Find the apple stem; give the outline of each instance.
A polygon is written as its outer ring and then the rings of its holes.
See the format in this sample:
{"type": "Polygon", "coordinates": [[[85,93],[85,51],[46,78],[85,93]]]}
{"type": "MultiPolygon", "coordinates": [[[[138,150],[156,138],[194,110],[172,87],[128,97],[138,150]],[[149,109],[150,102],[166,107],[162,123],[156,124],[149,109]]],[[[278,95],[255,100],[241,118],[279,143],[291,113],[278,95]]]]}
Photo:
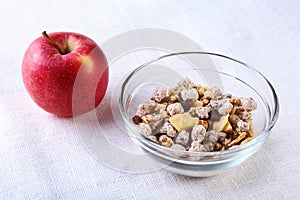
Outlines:
{"type": "Polygon", "coordinates": [[[65,50],[59,45],[58,44],[57,42],[56,42],[51,38],[49,36],[46,32],[47,31],[43,31],[42,34],[58,51],[61,55],[62,55],[66,54],[65,50]]]}

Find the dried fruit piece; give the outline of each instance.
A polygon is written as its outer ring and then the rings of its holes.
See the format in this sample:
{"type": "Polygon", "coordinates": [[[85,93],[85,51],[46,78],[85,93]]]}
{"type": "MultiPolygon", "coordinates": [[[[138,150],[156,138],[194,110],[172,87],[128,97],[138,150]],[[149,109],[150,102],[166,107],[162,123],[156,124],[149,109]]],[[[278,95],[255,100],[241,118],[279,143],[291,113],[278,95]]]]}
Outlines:
{"type": "Polygon", "coordinates": [[[226,133],[233,133],[233,129],[229,121],[228,121],[224,127],[223,127],[222,131],[226,133]]]}
{"type": "Polygon", "coordinates": [[[138,125],[138,124],[143,122],[143,120],[140,116],[136,115],[132,118],[132,120],[134,123],[134,124],[138,125]]]}
{"type": "Polygon", "coordinates": [[[218,121],[213,121],[212,130],[218,131],[222,131],[226,126],[228,122],[228,120],[229,114],[226,114],[228,115],[222,116],[220,117],[218,121]]]}
{"type": "Polygon", "coordinates": [[[200,119],[192,117],[189,113],[183,113],[185,114],[181,114],[173,115],[173,116],[169,118],[169,120],[173,127],[178,131],[180,131],[184,129],[189,129],[198,124],[200,119]]]}

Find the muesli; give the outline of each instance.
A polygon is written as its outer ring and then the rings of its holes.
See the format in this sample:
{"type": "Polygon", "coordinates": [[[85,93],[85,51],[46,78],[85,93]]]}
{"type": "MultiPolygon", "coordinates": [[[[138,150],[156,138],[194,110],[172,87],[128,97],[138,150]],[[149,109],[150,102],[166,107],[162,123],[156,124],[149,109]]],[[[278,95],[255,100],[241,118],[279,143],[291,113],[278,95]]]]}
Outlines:
{"type": "Polygon", "coordinates": [[[254,135],[254,130],[252,122],[252,116],[251,112],[257,108],[257,104],[253,98],[249,97],[236,97],[229,94],[224,94],[217,88],[210,88],[194,84],[189,78],[185,78],[178,83],[176,87],[168,89],[160,87],[154,91],[152,97],[142,104],[138,106],[136,114],[132,119],[134,123],[138,126],[144,136],[157,143],[174,149],[192,152],[201,152],[222,151],[249,142],[254,135]]]}

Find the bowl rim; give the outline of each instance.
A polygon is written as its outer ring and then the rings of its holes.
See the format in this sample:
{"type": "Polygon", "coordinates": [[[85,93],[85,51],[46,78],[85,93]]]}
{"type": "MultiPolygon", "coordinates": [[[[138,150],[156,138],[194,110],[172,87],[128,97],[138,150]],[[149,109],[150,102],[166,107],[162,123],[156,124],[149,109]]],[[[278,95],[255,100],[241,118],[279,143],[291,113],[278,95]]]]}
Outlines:
{"type": "MultiPolygon", "coordinates": [[[[125,123],[130,129],[130,130],[135,132],[142,140],[147,140],[147,144],[150,144],[156,148],[175,153],[178,151],[169,147],[165,147],[149,140],[149,139],[139,132],[135,125],[128,118],[126,115],[126,109],[124,104],[123,106],[123,100],[124,96],[123,92],[127,84],[132,77],[146,66],[150,64],[165,58],[178,55],[193,54],[197,54],[214,56],[224,58],[238,63],[242,66],[255,73],[266,82],[266,86],[268,86],[273,96],[274,106],[274,111],[273,115],[271,115],[267,125],[260,135],[257,136],[247,143],[246,144],[222,151],[206,152],[188,152],[191,156],[209,157],[231,155],[245,150],[257,144],[261,141],[266,139],[270,133],[271,129],[273,128],[277,121],[279,114],[279,99],[277,94],[274,88],[269,80],[260,72],[250,65],[246,63],[226,55],[221,54],[217,53],[202,51],[180,51],[182,52],[169,53],[150,60],[137,67],[137,68],[130,72],[124,80],[121,87],[121,93],[119,99],[119,108],[122,118],[125,123]]],[[[171,160],[175,158],[170,156],[171,160]]],[[[128,135],[132,136],[131,133],[128,135]]],[[[145,141],[140,141],[143,143],[145,141]]]]}

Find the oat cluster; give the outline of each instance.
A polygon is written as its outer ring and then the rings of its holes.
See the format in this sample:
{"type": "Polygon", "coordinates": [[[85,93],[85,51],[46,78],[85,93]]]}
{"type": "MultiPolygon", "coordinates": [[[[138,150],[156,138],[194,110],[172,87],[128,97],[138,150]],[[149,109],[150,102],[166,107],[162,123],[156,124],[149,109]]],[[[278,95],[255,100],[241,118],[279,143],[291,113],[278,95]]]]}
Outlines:
{"type": "Polygon", "coordinates": [[[257,104],[252,97],[235,97],[230,94],[224,94],[217,88],[208,88],[201,85],[195,85],[188,77],[177,83],[176,87],[168,89],[159,87],[153,93],[152,97],[142,104],[138,106],[136,114],[132,119],[134,123],[138,126],[143,135],[153,141],[167,147],[184,151],[199,152],[222,151],[249,142],[254,135],[254,129],[252,123],[252,117],[251,112],[257,108],[257,104]]]}

